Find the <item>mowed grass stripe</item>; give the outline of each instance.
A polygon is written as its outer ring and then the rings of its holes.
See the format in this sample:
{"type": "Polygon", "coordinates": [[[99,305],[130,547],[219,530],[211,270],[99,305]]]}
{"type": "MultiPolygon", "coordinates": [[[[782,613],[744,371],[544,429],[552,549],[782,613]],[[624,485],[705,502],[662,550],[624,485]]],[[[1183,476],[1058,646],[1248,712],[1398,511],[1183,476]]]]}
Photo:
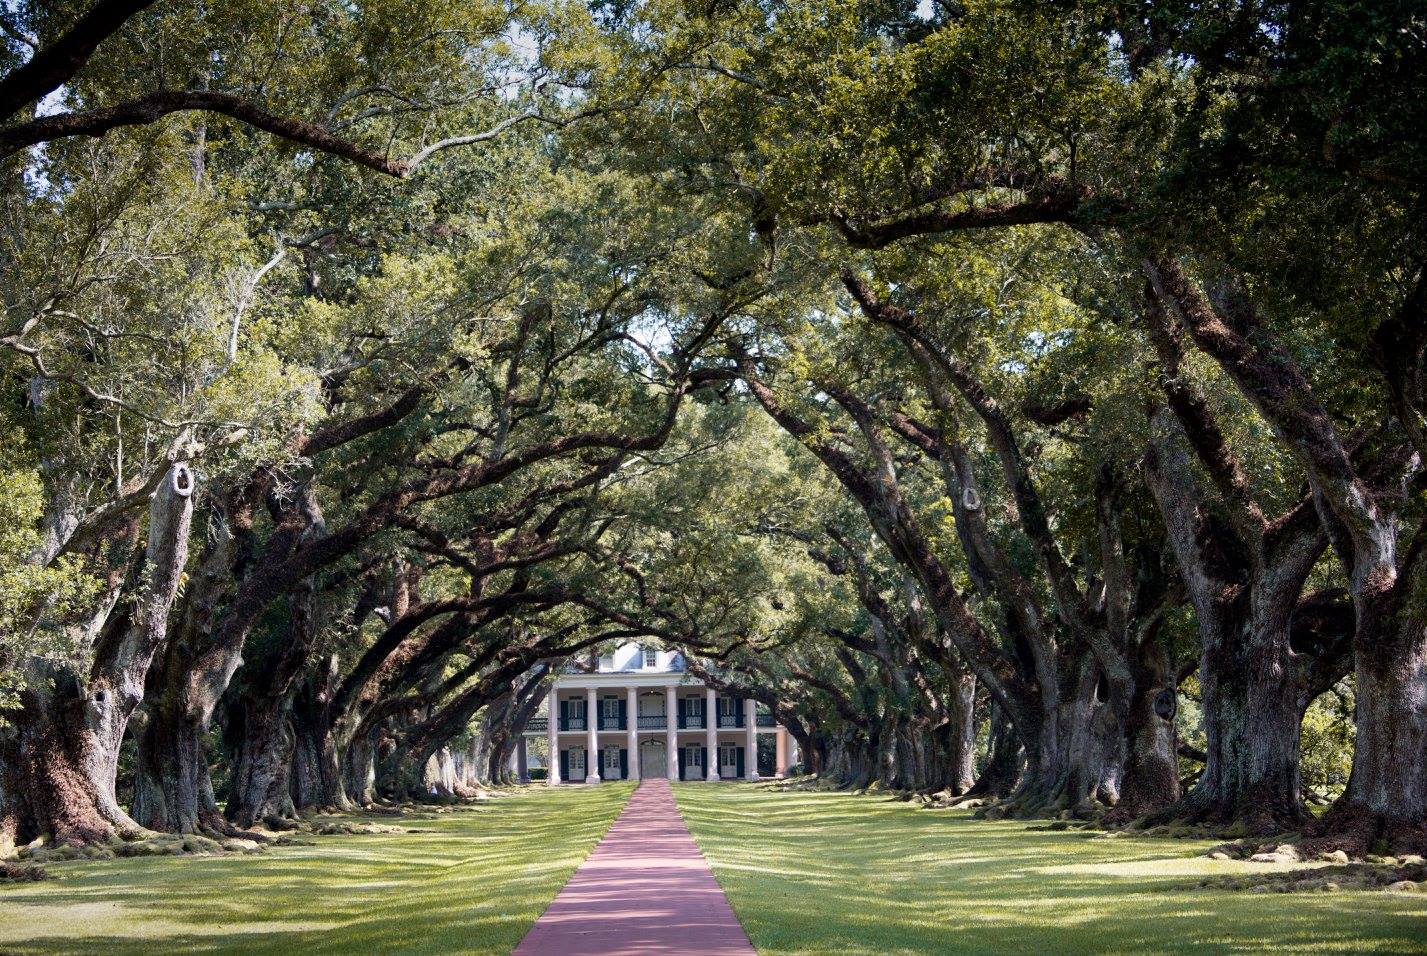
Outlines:
{"type": "Polygon", "coordinates": [[[675,787],[678,806],[755,947],[765,956],[1011,953],[1427,953],[1427,896],[1373,892],[1259,894],[1203,889],[1196,884],[1207,876],[1269,871],[1273,866],[1206,859],[1207,842],[1101,836],[1077,831],[1031,831],[1027,822],[973,820],[966,811],[923,810],[888,798],[833,793],[779,792],[767,784],[688,784],[675,787]]]}
{"type": "Polygon", "coordinates": [[[314,846],[282,847],[251,856],[128,859],[51,865],[59,881],[0,888],[0,952],[143,954],[158,952],[342,954],[363,953],[442,954],[508,954],[612,823],[633,789],[631,784],[610,784],[597,787],[539,787],[449,813],[415,813],[402,817],[351,817],[427,831],[418,833],[314,837],[314,846]]]}

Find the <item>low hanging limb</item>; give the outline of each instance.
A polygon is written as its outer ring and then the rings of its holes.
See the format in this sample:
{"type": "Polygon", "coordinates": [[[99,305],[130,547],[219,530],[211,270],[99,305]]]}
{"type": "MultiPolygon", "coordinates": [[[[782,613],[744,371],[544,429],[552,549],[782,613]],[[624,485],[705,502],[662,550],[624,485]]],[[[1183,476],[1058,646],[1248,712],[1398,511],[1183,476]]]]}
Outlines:
{"type": "Polygon", "coordinates": [[[148,125],[171,113],[199,111],[221,114],[299,145],[343,158],[392,177],[405,178],[433,154],[451,147],[470,145],[494,139],[510,128],[530,120],[561,126],[586,113],[565,120],[548,117],[533,109],[508,117],[483,132],[446,138],[426,146],[407,159],[392,159],[364,148],[318,124],[275,114],[233,94],[195,90],[161,90],[109,107],[54,114],[0,128],[0,158],[8,157],[26,148],[46,142],[78,136],[100,137],[119,127],[148,125]]]}

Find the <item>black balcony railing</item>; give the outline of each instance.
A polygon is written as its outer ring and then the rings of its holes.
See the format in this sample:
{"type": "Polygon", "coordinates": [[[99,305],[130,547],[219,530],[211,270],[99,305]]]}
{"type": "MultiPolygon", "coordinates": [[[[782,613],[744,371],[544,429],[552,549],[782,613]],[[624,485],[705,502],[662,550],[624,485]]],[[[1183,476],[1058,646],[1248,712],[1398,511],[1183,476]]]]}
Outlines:
{"type": "Polygon", "coordinates": [[[718,720],[718,726],[721,728],[734,728],[743,727],[744,723],[742,715],[732,714],[720,714],[718,720]]]}
{"type": "Polygon", "coordinates": [[[704,729],[705,725],[705,721],[703,715],[699,714],[690,714],[685,716],[681,726],[685,729],[704,729]]]}
{"type": "Polygon", "coordinates": [[[666,715],[639,715],[637,718],[637,728],[642,730],[649,729],[666,729],[667,724],[666,715]]]}
{"type": "Polygon", "coordinates": [[[583,717],[567,717],[562,722],[561,729],[567,731],[577,731],[586,729],[586,719],[583,717]]]}
{"type": "Polygon", "coordinates": [[[549,723],[548,717],[542,716],[536,716],[529,719],[526,724],[526,732],[531,733],[543,733],[548,731],[549,723]]]}
{"type": "Polygon", "coordinates": [[[617,717],[601,716],[599,722],[599,730],[622,730],[626,729],[623,721],[617,717]]]}
{"type": "Polygon", "coordinates": [[[756,725],[759,727],[772,727],[776,726],[774,714],[758,714],[756,717],[756,725]]]}

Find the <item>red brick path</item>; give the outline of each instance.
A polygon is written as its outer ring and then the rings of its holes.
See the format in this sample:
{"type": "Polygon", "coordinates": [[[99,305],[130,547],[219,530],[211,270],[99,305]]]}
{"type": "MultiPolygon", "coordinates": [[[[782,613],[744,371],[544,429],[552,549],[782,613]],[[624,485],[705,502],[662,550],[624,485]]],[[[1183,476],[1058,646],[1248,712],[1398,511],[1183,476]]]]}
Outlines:
{"type": "Polygon", "coordinates": [[[577,956],[581,954],[695,954],[711,956],[755,953],[678,812],[667,779],[643,780],[610,830],[517,947],[512,956],[577,956]]]}

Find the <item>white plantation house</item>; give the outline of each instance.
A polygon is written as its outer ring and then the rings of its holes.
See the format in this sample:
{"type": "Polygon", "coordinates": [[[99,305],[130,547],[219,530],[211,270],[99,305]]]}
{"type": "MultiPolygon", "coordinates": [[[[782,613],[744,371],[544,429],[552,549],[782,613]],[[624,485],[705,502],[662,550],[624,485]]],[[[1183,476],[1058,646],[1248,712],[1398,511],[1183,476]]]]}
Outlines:
{"type": "Polygon", "coordinates": [[[796,759],[794,741],[765,708],[752,700],[724,695],[687,672],[682,654],[630,642],[600,659],[595,671],[560,674],[549,694],[547,716],[530,720],[516,755],[518,765],[528,765],[528,739],[548,734],[549,753],[554,755],[546,780],[551,784],[662,777],[674,780],[758,779],[762,776],[783,776],[796,759]]]}

